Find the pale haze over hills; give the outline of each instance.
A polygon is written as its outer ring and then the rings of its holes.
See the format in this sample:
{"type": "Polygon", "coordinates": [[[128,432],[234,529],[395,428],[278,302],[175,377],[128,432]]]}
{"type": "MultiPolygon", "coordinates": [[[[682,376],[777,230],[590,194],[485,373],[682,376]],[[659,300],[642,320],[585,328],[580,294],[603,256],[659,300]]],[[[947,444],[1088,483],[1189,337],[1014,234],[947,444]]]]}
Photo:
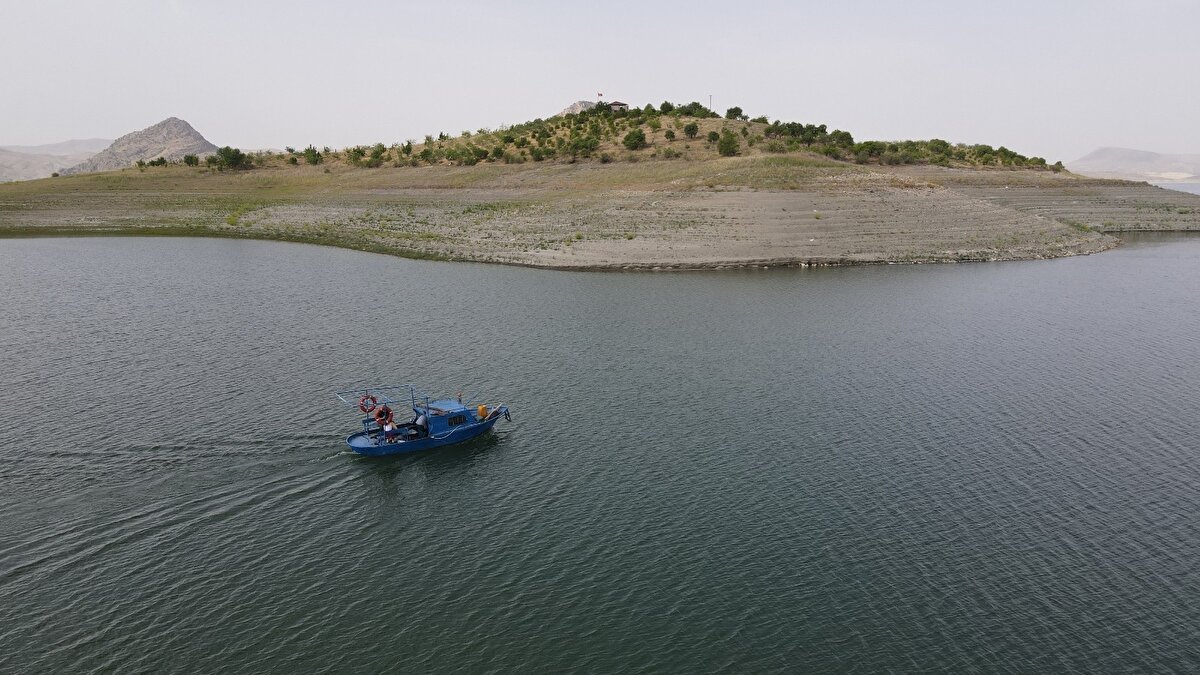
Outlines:
{"type": "Polygon", "coordinates": [[[112,143],[112,139],[91,138],[93,139],[76,139],[50,144],[31,146],[0,146],[0,150],[7,150],[25,154],[38,155],[65,156],[85,154],[94,154],[106,148],[112,143]]]}
{"type": "Polygon", "coordinates": [[[858,139],[929,139],[1005,146],[1024,154],[1066,161],[1103,146],[1142,148],[1162,153],[1200,153],[1200,135],[1193,111],[1200,110],[1200,87],[1191,86],[1200,57],[1200,3],[1173,0],[1070,2],[963,3],[947,0],[889,3],[848,0],[838,3],[767,1],[737,8],[705,2],[579,4],[446,2],[400,3],[365,0],[344,6],[271,0],[238,5],[235,12],[222,3],[164,2],[81,3],[49,0],[5,4],[5,25],[20,26],[0,40],[0,60],[10,65],[3,96],[14,105],[0,106],[0,143],[30,145],[81,137],[114,137],[178,113],[224,144],[246,148],[369,145],[518,123],[555,113],[566,102],[603,96],[637,105],[712,100],[717,112],[740,105],[747,114],[847,129],[858,139]]]}
{"type": "Polygon", "coordinates": [[[93,155],[108,146],[113,141],[105,139],[77,139],[57,143],[35,146],[0,146],[0,182],[41,178],[49,176],[66,168],[87,160],[93,155]]]}
{"type": "Polygon", "coordinates": [[[55,172],[60,172],[68,167],[87,160],[94,154],[89,152],[70,154],[37,154],[21,152],[0,148],[0,182],[36,179],[50,176],[55,172]]]}
{"type": "Polygon", "coordinates": [[[1200,182],[1200,154],[1165,154],[1125,148],[1104,147],[1068,164],[1070,171],[1094,177],[1115,178],[1153,182],[1200,182]]]}

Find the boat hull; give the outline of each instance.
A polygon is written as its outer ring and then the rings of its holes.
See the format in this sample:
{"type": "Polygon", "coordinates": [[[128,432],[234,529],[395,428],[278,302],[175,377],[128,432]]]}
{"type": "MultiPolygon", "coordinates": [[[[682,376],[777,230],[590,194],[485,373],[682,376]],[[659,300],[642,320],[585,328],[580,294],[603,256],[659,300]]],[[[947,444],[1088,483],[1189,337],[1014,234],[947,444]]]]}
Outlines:
{"type": "Polygon", "coordinates": [[[377,443],[377,433],[359,432],[351,435],[345,440],[351,450],[359,454],[371,456],[380,456],[413,453],[461,443],[477,437],[491,430],[500,417],[496,416],[480,422],[459,426],[439,435],[406,440],[397,440],[390,443],[377,443]]]}

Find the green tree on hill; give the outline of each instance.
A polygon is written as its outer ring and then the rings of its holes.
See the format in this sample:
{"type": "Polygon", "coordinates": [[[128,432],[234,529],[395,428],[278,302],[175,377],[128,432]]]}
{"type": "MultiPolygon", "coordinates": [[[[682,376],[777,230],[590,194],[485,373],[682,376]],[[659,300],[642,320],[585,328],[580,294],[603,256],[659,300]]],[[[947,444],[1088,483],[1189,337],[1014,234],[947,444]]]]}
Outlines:
{"type": "Polygon", "coordinates": [[[848,148],[854,145],[854,141],[852,135],[848,132],[840,130],[835,130],[829,133],[828,140],[830,143],[839,147],[848,148]]]}
{"type": "Polygon", "coordinates": [[[637,150],[648,146],[644,132],[640,128],[636,128],[624,136],[623,143],[628,150],[637,150]]]}
{"type": "Polygon", "coordinates": [[[194,167],[199,165],[199,159],[197,155],[193,154],[186,154],[183,158],[184,164],[188,166],[194,167]]]}
{"type": "Polygon", "coordinates": [[[732,156],[737,154],[740,144],[736,134],[727,129],[722,132],[718,144],[718,150],[721,156],[732,156]]]}
{"type": "Polygon", "coordinates": [[[675,106],[668,101],[664,101],[660,106],[659,109],[662,114],[668,114],[675,110],[675,106]]]}
{"type": "Polygon", "coordinates": [[[251,168],[252,163],[249,157],[239,149],[228,146],[224,146],[216,151],[217,165],[219,169],[230,169],[234,170],[251,168]]]}
{"type": "Polygon", "coordinates": [[[725,114],[725,119],[731,120],[738,119],[742,116],[743,112],[742,108],[736,106],[734,107],[728,108],[725,114]]]}
{"type": "Polygon", "coordinates": [[[707,118],[717,117],[719,116],[698,102],[693,101],[685,105],[677,106],[676,110],[680,115],[692,117],[707,118]]]}
{"type": "Polygon", "coordinates": [[[668,129],[664,134],[667,141],[674,141],[676,137],[674,130],[668,129]]]}
{"type": "Polygon", "coordinates": [[[710,131],[706,137],[708,143],[717,143],[720,138],[720,134],[715,131],[710,131]]]}
{"type": "Polygon", "coordinates": [[[690,122],[683,127],[683,131],[686,136],[691,139],[694,139],[697,135],[699,131],[699,127],[697,123],[693,122],[690,122]]]}

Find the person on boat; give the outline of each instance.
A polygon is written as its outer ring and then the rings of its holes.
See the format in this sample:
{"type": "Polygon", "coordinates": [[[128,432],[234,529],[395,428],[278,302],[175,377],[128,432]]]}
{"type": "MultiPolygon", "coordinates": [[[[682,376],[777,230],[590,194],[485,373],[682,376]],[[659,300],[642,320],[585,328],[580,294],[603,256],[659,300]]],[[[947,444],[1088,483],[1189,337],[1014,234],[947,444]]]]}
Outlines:
{"type": "Polygon", "coordinates": [[[397,428],[389,418],[383,423],[382,428],[384,435],[384,439],[386,443],[391,443],[395,441],[397,434],[397,428]]]}
{"type": "Polygon", "coordinates": [[[375,412],[375,421],[380,428],[384,427],[384,425],[393,421],[393,413],[389,406],[384,404],[375,412]]]}
{"type": "Polygon", "coordinates": [[[421,412],[415,421],[419,436],[425,436],[427,433],[428,421],[425,414],[421,412]]]}

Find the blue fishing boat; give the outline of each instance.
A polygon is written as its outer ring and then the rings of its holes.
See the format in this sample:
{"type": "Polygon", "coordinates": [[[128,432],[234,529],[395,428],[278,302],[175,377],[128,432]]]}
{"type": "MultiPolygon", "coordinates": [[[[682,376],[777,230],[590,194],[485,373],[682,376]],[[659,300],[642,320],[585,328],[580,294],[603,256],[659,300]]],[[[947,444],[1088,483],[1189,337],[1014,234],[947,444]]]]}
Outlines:
{"type": "Polygon", "coordinates": [[[348,436],[345,443],[356,453],[367,455],[387,455],[413,452],[435,448],[467,441],[491,430],[499,419],[512,420],[507,405],[476,404],[473,396],[464,401],[461,393],[454,398],[435,399],[409,385],[385,385],[363,389],[334,393],[340,401],[367,416],[361,418],[362,430],[348,436]],[[402,406],[411,408],[413,415],[411,421],[397,422],[395,409],[402,406]]]}

